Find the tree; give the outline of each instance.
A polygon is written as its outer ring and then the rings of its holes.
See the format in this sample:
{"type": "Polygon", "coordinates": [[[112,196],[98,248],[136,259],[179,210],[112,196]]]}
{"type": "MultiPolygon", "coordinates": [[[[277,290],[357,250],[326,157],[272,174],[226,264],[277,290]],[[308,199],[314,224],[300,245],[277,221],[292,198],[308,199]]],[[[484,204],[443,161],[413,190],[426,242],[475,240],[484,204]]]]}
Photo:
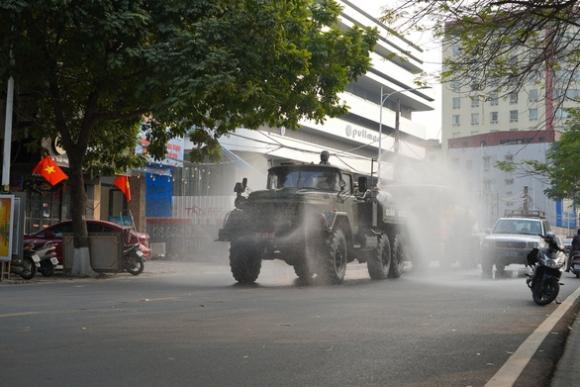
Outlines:
{"type": "Polygon", "coordinates": [[[576,82],[580,60],[578,0],[562,0],[537,1],[533,0],[479,0],[467,1],[445,0],[436,1],[424,0],[404,0],[396,7],[389,7],[384,10],[383,20],[388,23],[398,23],[402,28],[430,29],[447,44],[458,46],[457,55],[444,62],[443,80],[457,80],[475,90],[493,89],[500,90],[505,94],[519,90],[523,84],[546,78],[547,71],[553,72],[553,81],[557,92],[551,97],[560,104],[566,100],[579,101],[578,92],[566,93],[577,88],[576,82]]]}
{"type": "Polygon", "coordinates": [[[504,170],[518,170],[520,174],[528,175],[532,175],[542,179],[550,185],[545,192],[548,196],[554,199],[565,199],[580,200],[580,109],[570,109],[571,118],[568,122],[568,128],[561,136],[560,140],[552,145],[546,155],[546,162],[544,163],[533,160],[525,161],[519,164],[504,164],[498,166],[504,170]]]}
{"type": "Polygon", "coordinates": [[[194,155],[197,160],[217,152],[219,137],[239,127],[256,128],[263,124],[296,128],[300,119],[305,118],[321,121],[327,116],[336,116],[346,112],[337,95],[351,81],[367,71],[369,64],[369,53],[378,38],[375,30],[356,27],[345,31],[338,27],[339,6],[333,0],[176,0],[168,1],[136,0],[132,1],[0,0],[0,82],[13,75],[20,90],[29,95],[26,111],[32,111],[34,133],[39,137],[59,135],[69,158],[73,225],[77,247],[85,245],[87,232],[83,217],[86,204],[83,173],[91,166],[123,167],[138,162],[130,153],[136,138],[136,128],[145,116],[151,123],[149,153],[158,158],[164,157],[166,141],[171,137],[189,134],[196,147],[194,155]]]}

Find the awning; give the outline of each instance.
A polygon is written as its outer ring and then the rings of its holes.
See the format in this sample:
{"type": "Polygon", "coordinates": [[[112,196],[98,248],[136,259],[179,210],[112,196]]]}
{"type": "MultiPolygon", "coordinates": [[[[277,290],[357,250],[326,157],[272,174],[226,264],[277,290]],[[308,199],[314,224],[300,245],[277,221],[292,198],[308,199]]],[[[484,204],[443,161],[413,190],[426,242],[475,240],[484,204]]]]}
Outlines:
{"type": "Polygon", "coordinates": [[[371,159],[366,157],[343,151],[327,147],[323,147],[302,141],[258,130],[238,129],[233,133],[224,136],[220,138],[220,144],[229,151],[234,151],[253,152],[279,158],[308,163],[313,163],[317,164],[320,160],[320,153],[324,150],[328,151],[330,155],[329,163],[345,170],[360,174],[370,175],[371,171],[371,159]]]}

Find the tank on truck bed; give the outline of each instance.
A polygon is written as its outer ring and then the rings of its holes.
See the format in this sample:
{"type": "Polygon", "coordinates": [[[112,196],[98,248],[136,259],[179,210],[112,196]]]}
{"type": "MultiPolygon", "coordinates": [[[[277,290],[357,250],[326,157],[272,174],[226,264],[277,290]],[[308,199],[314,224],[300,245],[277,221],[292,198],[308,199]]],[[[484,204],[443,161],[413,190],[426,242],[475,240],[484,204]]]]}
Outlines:
{"type": "Polygon", "coordinates": [[[277,166],[269,169],[266,189],[252,192],[245,198],[236,200],[236,208],[229,214],[219,234],[219,240],[230,241],[230,265],[233,276],[239,283],[254,283],[259,276],[262,260],[280,259],[293,266],[297,276],[305,282],[317,277],[328,283],[338,284],[344,280],[347,263],[354,261],[366,262],[370,277],[374,279],[397,278],[402,274],[406,253],[406,241],[402,219],[394,207],[379,202],[377,189],[367,189],[366,177],[361,176],[355,184],[352,173],[325,163],[277,166]]]}

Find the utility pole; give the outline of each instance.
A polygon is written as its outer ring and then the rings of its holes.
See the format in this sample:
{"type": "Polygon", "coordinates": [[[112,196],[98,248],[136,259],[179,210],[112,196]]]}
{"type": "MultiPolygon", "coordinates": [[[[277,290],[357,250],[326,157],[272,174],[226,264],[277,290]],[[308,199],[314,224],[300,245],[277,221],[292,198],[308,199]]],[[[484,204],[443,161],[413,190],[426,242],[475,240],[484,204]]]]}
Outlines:
{"type": "Polygon", "coordinates": [[[528,186],[524,186],[523,189],[523,209],[524,215],[528,215],[529,208],[528,201],[528,186]]]}
{"type": "Polygon", "coordinates": [[[4,192],[8,192],[10,188],[11,145],[12,133],[13,102],[14,90],[14,80],[12,76],[9,76],[8,82],[6,104],[5,129],[4,132],[3,157],[2,178],[2,186],[4,192]]]}

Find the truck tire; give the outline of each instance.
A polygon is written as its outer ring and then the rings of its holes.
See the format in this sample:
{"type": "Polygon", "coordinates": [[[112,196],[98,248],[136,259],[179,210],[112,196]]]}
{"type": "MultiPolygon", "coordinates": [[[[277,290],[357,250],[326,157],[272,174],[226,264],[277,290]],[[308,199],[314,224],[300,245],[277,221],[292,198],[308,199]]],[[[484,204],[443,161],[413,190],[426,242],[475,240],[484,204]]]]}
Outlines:
{"type": "Polygon", "coordinates": [[[404,263],[404,257],[405,257],[403,240],[400,234],[397,234],[394,239],[393,245],[392,258],[388,276],[390,278],[398,278],[402,275],[403,271],[404,263]]]}
{"type": "Polygon", "coordinates": [[[367,267],[370,278],[374,280],[384,280],[389,274],[391,263],[392,263],[391,248],[388,236],[385,234],[381,234],[378,238],[378,243],[377,247],[369,257],[367,261],[367,267]]]}
{"type": "Polygon", "coordinates": [[[234,279],[241,284],[250,284],[255,282],[259,275],[261,267],[261,258],[259,250],[256,246],[248,242],[236,240],[231,242],[230,249],[230,266],[234,279]]]}
{"type": "Polygon", "coordinates": [[[347,245],[344,233],[341,229],[335,229],[328,239],[326,248],[321,257],[321,277],[330,284],[340,284],[344,279],[346,271],[347,257],[347,245]]]}

